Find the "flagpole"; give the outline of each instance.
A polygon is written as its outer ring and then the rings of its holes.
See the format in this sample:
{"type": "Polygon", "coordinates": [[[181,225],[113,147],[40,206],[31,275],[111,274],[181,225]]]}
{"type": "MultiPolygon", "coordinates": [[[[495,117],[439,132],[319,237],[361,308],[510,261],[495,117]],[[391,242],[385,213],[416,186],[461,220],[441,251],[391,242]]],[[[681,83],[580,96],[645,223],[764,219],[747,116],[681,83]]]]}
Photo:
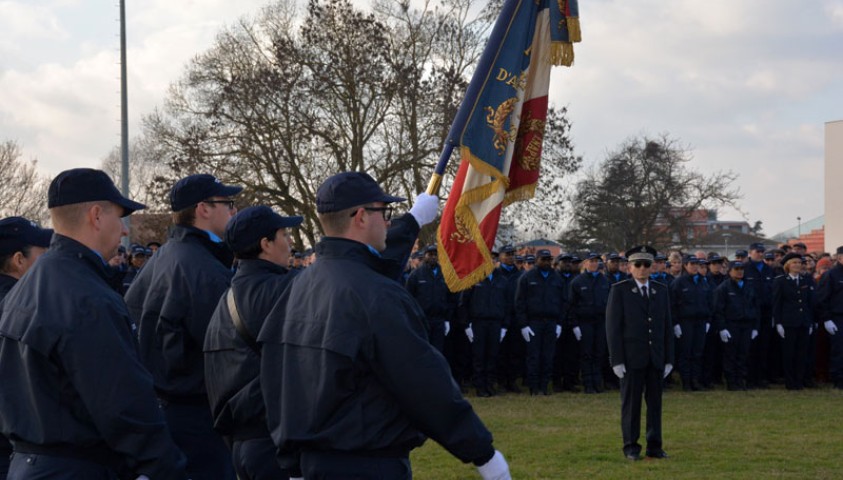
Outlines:
{"type": "Polygon", "coordinates": [[[446,144],[441,154],[437,165],[432,175],[427,188],[427,193],[431,195],[438,195],[441,185],[443,176],[446,168],[449,162],[454,145],[447,141],[446,144]]]}

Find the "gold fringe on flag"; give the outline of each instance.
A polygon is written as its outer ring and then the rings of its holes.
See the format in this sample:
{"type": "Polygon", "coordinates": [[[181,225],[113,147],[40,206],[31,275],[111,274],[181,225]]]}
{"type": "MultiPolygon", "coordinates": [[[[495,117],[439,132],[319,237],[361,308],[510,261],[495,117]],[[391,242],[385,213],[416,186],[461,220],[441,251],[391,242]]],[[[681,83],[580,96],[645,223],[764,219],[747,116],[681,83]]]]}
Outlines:
{"type": "Polygon", "coordinates": [[[566,20],[567,29],[568,31],[569,41],[573,43],[582,42],[582,37],[580,23],[578,17],[567,17],[566,20]]]}
{"type": "Polygon", "coordinates": [[[553,42],[551,46],[550,61],[552,65],[572,66],[574,59],[574,49],[572,43],[564,42],[553,42]]]}

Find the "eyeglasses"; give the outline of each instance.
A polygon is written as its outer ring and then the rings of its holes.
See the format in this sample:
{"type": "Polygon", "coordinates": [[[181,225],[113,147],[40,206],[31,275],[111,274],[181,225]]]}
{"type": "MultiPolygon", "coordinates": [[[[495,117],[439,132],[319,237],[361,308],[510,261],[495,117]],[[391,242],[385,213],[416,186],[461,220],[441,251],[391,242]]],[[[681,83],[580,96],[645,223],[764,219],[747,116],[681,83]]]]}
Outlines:
{"type": "Polygon", "coordinates": [[[653,262],[643,261],[637,261],[633,262],[634,267],[639,268],[650,268],[652,263],[653,262]]]}
{"type": "MultiPolygon", "coordinates": [[[[381,212],[384,221],[388,221],[393,217],[394,208],[389,206],[385,207],[360,207],[367,211],[381,212]]],[[[355,210],[349,217],[354,217],[357,213],[358,210],[355,210]]]]}
{"type": "Polygon", "coordinates": [[[214,204],[223,204],[227,205],[228,209],[230,210],[234,208],[235,202],[234,200],[206,200],[201,203],[214,204]]]}

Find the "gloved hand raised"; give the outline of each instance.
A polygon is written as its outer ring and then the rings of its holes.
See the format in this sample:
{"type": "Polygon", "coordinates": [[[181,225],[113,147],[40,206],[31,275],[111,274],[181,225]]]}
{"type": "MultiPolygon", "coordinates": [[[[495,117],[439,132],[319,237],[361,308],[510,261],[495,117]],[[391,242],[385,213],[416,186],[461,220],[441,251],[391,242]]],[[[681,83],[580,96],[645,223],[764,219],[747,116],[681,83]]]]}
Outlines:
{"type": "Polygon", "coordinates": [[[722,342],[724,343],[728,343],[728,342],[731,338],[730,332],[726,329],[724,329],[719,332],[719,334],[722,342]]]}
{"type": "Polygon", "coordinates": [[[707,334],[709,332],[710,328],[710,323],[705,323],[705,333],[707,334]]]}
{"type": "Polygon", "coordinates": [[[555,330],[555,334],[557,339],[561,336],[562,328],[560,325],[556,325],[555,330]]]}
{"type": "Polygon", "coordinates": [[[531,336],[535,336],[535,334],[529,326],[522,328],[521,331],[522,336],[526,342],[530,343],[530,338],[531,336]]]}
{"type": "Polygon", "coordinates": [[[663,378],[667,378],[668,374],[669,375],[673,368],[672,364],[668,364],[670,363],[666,364],[665,365],[663,377],[663,378]]]}
{"type": "Polygon", "coordinates": [[[471,324],[469,324],[469,326],[465,329],[465,333],[470,343],[473,343],[474,337],[474,336],[471,324]]]}
{"type": "Polygon", "coordinates": [[[677,325],[674,326],[674,333],[676,338],[681,338],[682,334],[682,331],[681,326],[677,324],[677,325]]]}
{"type": "Polygon", "coordinates": [[[835,335],[838,330],[838,329],[834,321],[830,320],[828,320],[824,322],[824,327],[830,335],[835,335]]]}
{"type": "Polygon", "coordinates": [[[500,338],[500,342],[502,342],[507,332],[507,329],[505,328],[501,328],[500,338]]]}
{"type": "Polygon", "coordinates": [[[438,197],[427,193],[419,193],[414,200],[414,203],[409,212],[416,220],[420,227],[432,222],[436,217],[438,213],[438,197]]]}
{"type": "Polygon", "coordinates": [[[751,340],[753,340],[757,338],[758,334],[758,330],[753,329],[751,332],[751,340]]]}
{"type": "Polygon", "coordinates": [[[573,333],[577,341],[581,341],[582,335],[582,334],[581,330],[579,326],[575,326],[573,329],[573,333]]]}
{"type": "Polygon", "coordinates": [[[784,325],[778,324],[776,325],[776,329],[780,337],[783,339],[785,338],[785,330],[783,326],[784,325]]]}
{"type": "Polygon", "coordinates": [[[477,467],[478,472],[481,476],[483,480],[511,480],[511,477],[507,463],[501,452],[496,450],[492,458],[486,463],[477,467]]]}
{"type": "Polygon", "coordinates": [[[612,367],[615,375],[620,379],[624,378],[624,376],[626,372],[625,368],[625,364],[620,364],[612,367]]]}
{"type": "Polygon", "coordinates": [[[450,330],[450,323],[449,321],[445,321],[444,324],[444,335],[446,336],[449,334],[450,330]]]}

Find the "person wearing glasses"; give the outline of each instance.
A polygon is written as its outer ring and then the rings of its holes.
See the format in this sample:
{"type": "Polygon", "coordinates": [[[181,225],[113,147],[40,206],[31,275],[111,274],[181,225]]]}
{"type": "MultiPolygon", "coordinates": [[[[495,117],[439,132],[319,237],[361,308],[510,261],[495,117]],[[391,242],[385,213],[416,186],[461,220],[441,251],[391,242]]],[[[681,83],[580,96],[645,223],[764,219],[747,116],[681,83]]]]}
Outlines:
{"type": "Polygon", "coordinates": [[[615,375],[620,379],[621,399],[621,423],[624,446],[623,451],[626,458],[633,461],[641,459],[641,446],[638,442],[640,435],[642,394],[647,404],[646,431],[646,455],[651,458],[662,459],[668,457],[663,448],[662,431],[662,404],[663,380],[673,369],[674,346],[668,286],[650,279],[650,270],[657,251],[650,246],[637,246],[625,253],[630,263],[631,278],[615,283],[610,289],[606,315],[606,331],[608,340],[610,361],[615,375]]]}
{"type": "Polygon", "coordinates": [[[463,462],[473,462],[484,479],[507,480],[511,477],[504,457],[494,449],[491,435],[453,381],[446,359],[428,341],[423,309],[398,281],[403,263],[387,255],[387,237],[393,204],[406,199],[386,194],[372,177],[362,172],[346,172],[329,177],[317,190],[316,203],[317,215],[325,234],[315,248],[320,260],[300,274],[280,296],[257,338],[261,348],[261,387],[267,411],[267,423],[283,469],[300,464],[304,478],[337,479],[357,478],[378,479],[412,479],[409,453],[430,437],[463,462]]]}
{"type": "Polygon", "coordinates": [[[225,185],[212,175],[194,174],[179,180],[171,189],[170,200],[174,223],[168,240],[147,263],[124,296],[133,319],[138,325],[141,358],[154,377],[156,390],[174,440],[188,457],[187,474],[193,479],[233,480],[235,476],[230,453],[222,437],[214,431],[204,378],[203,345],[206,330],[218,300],[228,287],[232,276],[233,253],[222,240],[228,220],[236,213],[233,197],[242,191],[242,187],[225,185]]]}

